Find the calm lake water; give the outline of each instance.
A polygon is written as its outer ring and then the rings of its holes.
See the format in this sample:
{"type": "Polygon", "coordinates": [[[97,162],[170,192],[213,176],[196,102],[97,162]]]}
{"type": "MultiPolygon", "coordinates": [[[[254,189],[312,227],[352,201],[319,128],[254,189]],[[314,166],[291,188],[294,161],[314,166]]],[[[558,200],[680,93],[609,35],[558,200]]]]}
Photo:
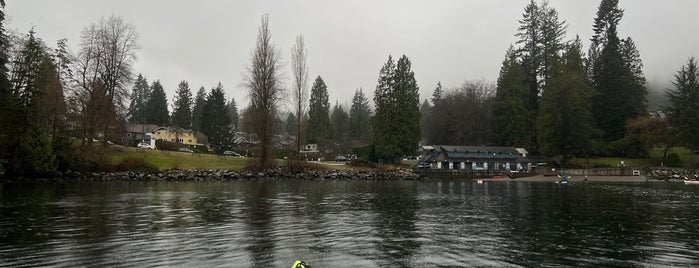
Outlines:
{"type": "Polygon", "coordinates": [[[471,181],[264,181],[241,182],[125,182],[27,185],[0,184],[0,267],[290,267],[295,259],[302,259],[315,267],[364,267],[545,266],[621,266],[648,267],[671,266],[699,267],[699,186],[674,183],[586,183],[563,185],[540,182],[488,182],[481,184],[471,181]]]}

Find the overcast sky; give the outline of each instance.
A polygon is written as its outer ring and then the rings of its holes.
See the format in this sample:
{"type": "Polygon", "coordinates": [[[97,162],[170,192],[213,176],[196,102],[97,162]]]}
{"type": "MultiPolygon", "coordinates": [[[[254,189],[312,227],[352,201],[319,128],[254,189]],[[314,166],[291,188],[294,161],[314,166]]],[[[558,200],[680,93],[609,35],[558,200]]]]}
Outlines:
{"type": "MultiPolygon", "coordinates": [[[[248,104],[246,89],[240,86],[255,42],[262,14],[269,14],[273,42],[281,52],[287,77],[290,77],[289,55],[296,36],[303,35],[309,52],[308,60],[311,82],[319,75],[326,81],[332,105],[337,99],[342,104],[349,104],[355,90],[361,87],[372,99],[380,69],[390,53],[396,59],[404,54],[410,58],[420,90],[421,100],[429,98],[438,81],[448,88],[456,87],[468,80],[484,79],[495,82],[506,50],[516,40],[514,35],[528,0],[348,1],[316,0],[312,1],[126,0],[66,0],[58,1],[36,0],[5,0],[9,28],[25,34],[33,25],[39,37],[51,45],[61,38],[68,38],[71,47],[76,53],[80,33],[85,26],[111,15],[119,16],[136,27],[141,45],[135,70],[147,77],[149,82],[159,79],[165,88],[170,103],[180,80],[187,80],[195,93],[201,85],[210,90],[219,80],[223,84],[227,98],[235,97],[241,108],[248,104]]],[[[626,10],[619,27],[620,37],[632,37],[639,49],[648,81],[655,84],[666,84],[690,56],[699,56],[699,0],[620,0],[620,7],[626,10]]],[[[600,1],[551,0],[550,5],[558,10],[560,18],[568,22],[567,39],[572,39],[578,34],[589,45],[592,22],[600,1]]]]}

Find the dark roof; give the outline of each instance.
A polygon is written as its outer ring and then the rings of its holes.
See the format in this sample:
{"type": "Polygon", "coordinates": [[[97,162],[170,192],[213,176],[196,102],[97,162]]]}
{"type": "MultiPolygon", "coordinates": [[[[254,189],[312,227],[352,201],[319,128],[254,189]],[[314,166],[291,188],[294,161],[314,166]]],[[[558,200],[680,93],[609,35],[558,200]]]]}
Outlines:
{"type": "Polygon", "coordinates": [[[126,132],[137,133],[150,133],[151,132],[159,127],[158,125],[150,124],[144,124],[146,125],[140,124],[126,124],[126,132]],[[144,125],[145,127],[145,132],[144,131],[144,125]]]}
{"type": "Polygon", "coordinates": [[[453,159],[515,159],[521,156],[515,147],[505,147],[483,146],[434,146],[437,151],[444,152],[448,158],[453,159]]]}

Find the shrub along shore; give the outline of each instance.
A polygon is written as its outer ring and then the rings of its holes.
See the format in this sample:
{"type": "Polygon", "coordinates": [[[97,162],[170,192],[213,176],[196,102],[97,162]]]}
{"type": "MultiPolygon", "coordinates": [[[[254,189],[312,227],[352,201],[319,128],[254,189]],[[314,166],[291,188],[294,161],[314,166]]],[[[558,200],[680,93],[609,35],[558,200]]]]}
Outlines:
{"type": "Polygon", "coordinates": [[[282,167],[261,171],[239,170],[167,170],[154,173],[149,173],[132,171],[118,172],[79,172],[69,171],[58,174],[52,178],[30,179],[14,178],[9,181],[53,181],[62,182],[85,181],[227,181],[250,180],[316,180],[320,181],[327,180],[418,180],[423,178],[409,170],[371,170],[349,169],[328,170],[320,169],[297,171],[282,167]]]}

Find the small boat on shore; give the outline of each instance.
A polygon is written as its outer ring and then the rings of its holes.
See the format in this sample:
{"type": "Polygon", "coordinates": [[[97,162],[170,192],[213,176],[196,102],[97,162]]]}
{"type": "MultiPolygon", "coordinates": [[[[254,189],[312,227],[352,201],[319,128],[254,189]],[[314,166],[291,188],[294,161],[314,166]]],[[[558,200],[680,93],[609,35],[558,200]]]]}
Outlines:
{"type": "Polygon", "coordinates": [[[559,174],[558,178],[560,178],[556,181],[554,182],[557,184],[568,184],[568,182],[570,178],[570,176],[560,176],[559,174]]]}

